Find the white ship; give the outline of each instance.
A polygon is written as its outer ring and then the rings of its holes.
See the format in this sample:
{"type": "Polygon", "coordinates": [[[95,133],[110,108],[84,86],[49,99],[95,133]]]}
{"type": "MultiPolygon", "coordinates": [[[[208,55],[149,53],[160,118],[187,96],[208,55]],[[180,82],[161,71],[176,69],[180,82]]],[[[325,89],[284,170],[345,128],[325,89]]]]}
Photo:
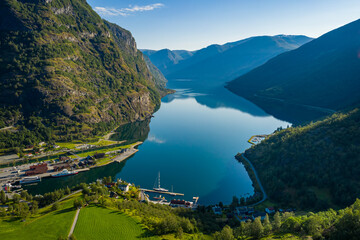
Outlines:
{"type": "Polygon", "coordinates": [[[40,182],[41,180],[41,178],[37,176],[33,176],[35,177],[25,177],[21,180],[18,182],[21,184],[26,184],[40,182]]]}
{"type": "Polygon", "coordinates": [[[70,171],[66,169],[64,169],[64,170],[57,174],[51,176],[54,177],[62,177],[78,174],[78,172],[76,171],[70,171]]]}

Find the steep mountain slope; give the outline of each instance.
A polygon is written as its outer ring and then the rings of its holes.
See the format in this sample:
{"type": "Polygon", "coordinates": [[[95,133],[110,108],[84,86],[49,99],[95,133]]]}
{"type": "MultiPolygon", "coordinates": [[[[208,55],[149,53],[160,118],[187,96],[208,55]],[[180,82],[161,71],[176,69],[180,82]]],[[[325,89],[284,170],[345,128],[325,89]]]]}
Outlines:
{"type": "Polygon", "coordinates": [[[29,122],[35,122],[43,128],[49,128],[55,131],[45,133],[46,138],[57,136],[59,137],[88,136],[109,125],[138,120],[148,118],[160,103],[160,94],[156,86],[156,81],[151,74],[141,52],[137,50],[135,41],[130,32],[101,19],[84,0],[6,0],[0,2],[0,105],[2,109],[0,116],[0,125],[5,126],[15,124],[24,125],[31,130],[35,127],[29,122]],[[62,135],[66,130],[66,135],[62,135]]]}
{"type": "Polygon", "coordinates": [[[294,49],[312,40],[305,36],[291,36],[279,35],[271,37],[269,36],[254,37],[235,42],[229,43],[222,45],[211,45],[192,53],[192,55],[182,59],[175,56],[176,51],[165,50],[161,50],[157,52],[144,51],[144,54],[148,54],[153,63],[162,70],[165,76],[169,79],[185,78],[199,80],[215,80],[221,83],[231,80],[266,62],[269,59],[283,52],[294,49]],[[172,58],[168,56],[173,56],[172,58]]]}
{"type": "Polygon", "coordinates": [[[320,209],[337,206],[346,206],[353,202],[360,194],[360,145],[360,109],[355,109],[348,112],[335,114],[324,120],[301,127],[289,128],[276,133],[259,144],[245,151],[245,156],[251,160],[256,169],[269,197],[284,206],[296,206],[301,208],[320,209]]]}
{"type": "Polygon", "coordinates": [[[162,73],[151,61],[148,56],[144,55],[143,56],[149,70],[153,77],[155,85],[156,85],[162,96],[163,96],[171,92],[172,92],[172,90],[166,89],[166,86],[167,80],[162,73]]]}
{"type": "Polygon", "coordinates": [[[245,97],[253,101],[257,101],[261,99],[279,99],[286,102],[309,105],[338,110],[348,106],[354,105],[360,101],[360,19],[330,32],[310,42],[295,50],[280,55],[272,59],[265,64],[244,75],[228,84],[227,88],[237,94],[245,97]]]}

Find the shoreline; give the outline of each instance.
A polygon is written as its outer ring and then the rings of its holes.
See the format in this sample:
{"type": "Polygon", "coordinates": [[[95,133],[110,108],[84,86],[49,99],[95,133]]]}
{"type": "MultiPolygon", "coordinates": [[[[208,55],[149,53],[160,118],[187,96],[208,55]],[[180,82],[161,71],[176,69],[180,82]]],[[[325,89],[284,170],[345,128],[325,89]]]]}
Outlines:
{"type": "MultiPolygon", "coordinates": [[[[128,148],[123,148],[128,150],[113,157],[109,160],[102,164],[94,165],[89,167],[77,169],[73,169],[76,171],[80,173],[81,172],[85,172],[90,170],[94,168],[102,167],[115,162],[120,163],[125,160],[129,158],[139,151],[139,150],[136,148],[144,142],[139,141],[133,144],[128,148]]],[[[13,173],[14,171],[13,167],[7,167],[0,170],[1,177],[0,180],[0,185],[2,186],[9,182],[16,182],[21,180],[25,177],[28,177],[23,174],[19,175],[13,173]]],[[[51,165],[49,165],[50,169],[51,172],[48,172],[40,174],[33,175],[33,177],[47,178],[51,178],[52,175],[56,173],[57,172],[52,172],[52,170],[51,165]]],[[[27,163],[29,164],[24,164],[17,166],[23,172],[27,170],[29,166],[33,165],[35,163],[27,163]]],[[[41,161],[43,162],[47,162],[46,159],[45,161],[41,161]]]]}
{"type": "Polygon", "coordinates": [[[255,194],[261,192],[262,196],[261,200],[260,200],[245,206],[255,206],[260,204],[264,202],[268,198],[264,188],[263,187],[257,173],[255,168],[249,159],[244,156],[244,153],[238,153],[235,157],[239,162],[243,164],[249,176],[253,183],[254,191],[255,189],[253,197],[257,195],[255,194]]]}

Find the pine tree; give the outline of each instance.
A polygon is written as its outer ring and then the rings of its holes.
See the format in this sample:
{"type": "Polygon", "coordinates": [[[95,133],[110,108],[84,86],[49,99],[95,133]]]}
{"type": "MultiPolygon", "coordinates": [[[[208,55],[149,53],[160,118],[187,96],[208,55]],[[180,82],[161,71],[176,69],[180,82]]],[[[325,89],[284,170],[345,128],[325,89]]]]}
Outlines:
{"type": "Polygon", "coordinates": [[[183,237],[183,230],[180,226],[177,230],[175,237],[179,239],[182,239],[183,237]]]}
{"type": "Polygon", "coordinates": [[[260,239],[263,234],[264,230],[263,226],[261,222],[261,218],[259,217],[255,219],[251,224],[251,235],[256,239],[260,239]]]}
{"type": "Polygon", "coordinates": [[[0,195],[0,200],[2,204],[5,204],[6,202],[6,196],[4,191],[2,189],[0,195]]]}
{"type": "Polygon", "coordinates": [[[279,212],[276,212],[274,216],[273,228],[277,230],[281,227],[281,220],[279,212]]]}
{"type": "Polygon", "coordinates": [[[266,214],[266,216],[264,220],[264,234],[265,234],[267,235],[271,233],[272,229],[272,228],[269,218],[268,214],[266,214]]]}
{"type": "Polygon", "coordinates": [[[233,240],[234,238],[233,231],[230,227],[226,225],[220,232],[216,232],[214,235],[214,239],[217,240],[233,240]]]}
{"type": "Polygon", "coordinates": [[[33,214],[33,215],[37,213],[38,209],[38,202],[36,201],[35,200],[32,204],[31,210],[31,214],[33,214]]]}

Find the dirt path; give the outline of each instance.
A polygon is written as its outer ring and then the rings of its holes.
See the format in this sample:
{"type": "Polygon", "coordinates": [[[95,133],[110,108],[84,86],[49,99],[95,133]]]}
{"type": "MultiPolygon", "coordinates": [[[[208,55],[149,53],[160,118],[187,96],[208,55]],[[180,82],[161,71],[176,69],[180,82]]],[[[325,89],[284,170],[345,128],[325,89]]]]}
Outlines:
{"type": "Polygon", "coordinates": [[[104,141],[105,140],[109,140],[112,135],[116,133],[115,130],[118,128],[116,128],[109,133],[103,136],[104,141]]]}
{"type": "Polygon", "coordinates": [[[7,127],[1,128],[0,131],[1,131],[9,130],[15,127],[13,126],[9,126],[7,127]]]}
{"type": "Polygon", "coordinates": [[[76,225],[80,211],[81,208],[78,208],[76,212],[76,214],[72,225],[69,233],[68,237],[69,239],[71,235],[72,235],[76,225]]]}

